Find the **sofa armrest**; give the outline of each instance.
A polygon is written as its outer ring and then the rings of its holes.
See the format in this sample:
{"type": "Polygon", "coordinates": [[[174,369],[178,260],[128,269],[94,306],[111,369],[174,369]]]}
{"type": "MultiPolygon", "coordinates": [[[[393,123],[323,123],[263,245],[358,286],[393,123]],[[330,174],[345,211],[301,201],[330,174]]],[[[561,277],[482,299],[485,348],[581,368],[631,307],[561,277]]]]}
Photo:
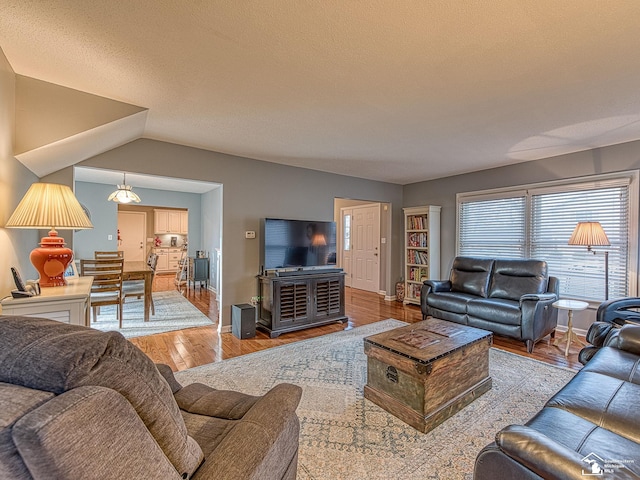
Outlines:
{"type": "Polygon", "coordinates": [[[584,456],[570,449],[532,428],[520,425],[511,425],[496,434],[496,443],[502,452],[543,478],[584,479],[582,473],[589,465],[581,460],[584,456]]]}
{"type": "Polygon", "coordinates": [[[640,326],[636,325],[626,324],[619,331],[617,341],[617,348],[640,356],[640,326]]]}
{"type": "Polygon", "coordinates": [[[432,292],[446,292],[451,291],[452,286],[450,280],[425,280],[422,284],[429,286],[432,292]]]}
{"type": "Polygon", "coordinates": [[[164,364],[156,364],[156,367],[161,375],[168,383],[171,388],[172,392],[174,395],[183,388],[181,384],[176,380],[172,370],[168,365],[164,364]]]}
{"type": "Polygon", "coordinates": [[[446,292],[451,291],[451,282],[447,280],[425,280],[421,288],[420,299],[421,307],[421,311],[423,315],[423,319],[426,319],[428,315],[430,315],[429,307],[427,299],[428,299],[428,295],[432,292],[446,292]]]}
{"type": "Polygon", "coordinates": [[[299,441],[299,422],[295,412],[301,398],[302,390],[299,386],[288,384],[278,384],[257,401],[221,442],[196,472],[194,478],[198,479],[215,478],[219,480],[233,480],[237,479],[258,480],[281,479],[297,456],[299,441]]]}
{"type": "Polygon", "coordinates": [[[93,479],[114,478],[141,479],[155,478],[178,479],[182,478],[165,455],[130,403],[116,391],[105,387],[87,386],[73,389],[53,398],[36,409],[25,415],[14,425],[12,433],[17,449],[34,479],[93,479]]]}
{"type": "Polygon", "coordinates": [[[556,294],[552,293],[544,293],[540,294],[525,294],[520,297],[520,306],[525,302],[529,301],[538,302],[544,302],[544,304],[549,304],[555,302],[558,298],[556,294]]]}
{"type": "Polygon", "coordinates": [[[558,311],[551,305],[559,298],[553,293],[544,293],[542,294],[526,294],[522,296],[520,300],[521,317],[521,335],[524,340],[529,340],[533,342],[555,329],[557,325],[558,311]]]}

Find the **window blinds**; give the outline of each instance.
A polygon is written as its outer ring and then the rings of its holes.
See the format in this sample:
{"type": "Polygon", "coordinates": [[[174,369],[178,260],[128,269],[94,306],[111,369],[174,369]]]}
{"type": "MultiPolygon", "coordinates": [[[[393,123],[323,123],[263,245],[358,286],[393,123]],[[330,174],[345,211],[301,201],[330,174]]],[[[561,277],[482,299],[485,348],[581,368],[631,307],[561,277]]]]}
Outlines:
{"type": "Polygon", "coordinates": [[[545,194],[532,196],[531,243],[530,257],[548,260],[549,274],[561,278],[560,289],[561,296],[570,296],[574,298],[604,300],[605,284],[605,269],[604,251],[609,252],[609,298],[623,297],[627,295],[627,263],[629,214],[627,185],[606,188],[545,194]],[[607,247],[593,247],[592,252],[587,251],[587,247],[568,245],[567,243],[577,223],[582,221],[596,221],[600,222],[612,246],[607,247]]]}
{"type": "Polygon", "coordinates": [[[543,186],[525,191],[504,192],[500,194],[463,196],[458,202],[458,254],[462,255],[498,258],[535,258],[547,260],[549,268],[549,274],[560,278],[560,296],[601,301],[605,297],[604,274],[605,263],[604,252],[609,252],[609,298],[628,296],[629,287],[628,282],[630,235],[630,179],[626,177],[612,180],[549,186],[543,186]],[[583,221],[600,221],[612,245],[608,247],[594,247],[590,253],[586,247],[568,245],[568,241],[577,223],[583,221]]]}
{"type": "Polygon", "coordinates": [[[525,217],[525,196],[517,197],[466,202],[459,205],[459,255],[510,258],[523,258],[526,252],[525,217]]]}

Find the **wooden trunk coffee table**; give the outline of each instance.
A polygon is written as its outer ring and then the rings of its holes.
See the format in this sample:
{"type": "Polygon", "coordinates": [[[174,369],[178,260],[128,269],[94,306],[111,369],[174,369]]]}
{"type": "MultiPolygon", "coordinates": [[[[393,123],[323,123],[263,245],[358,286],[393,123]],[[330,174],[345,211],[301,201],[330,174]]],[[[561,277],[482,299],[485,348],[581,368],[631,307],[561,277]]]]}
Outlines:
{"type": "Polygon", "coordinates": [[[367,382],[363,396],[421,432],[428,432],[463,408],[491,388],[492,382],[489,372],[489,350],[493,338],[491,332],[438,319],[432,318],[423,321],[364,338],[364,350],[367,357],[367,382]]]}

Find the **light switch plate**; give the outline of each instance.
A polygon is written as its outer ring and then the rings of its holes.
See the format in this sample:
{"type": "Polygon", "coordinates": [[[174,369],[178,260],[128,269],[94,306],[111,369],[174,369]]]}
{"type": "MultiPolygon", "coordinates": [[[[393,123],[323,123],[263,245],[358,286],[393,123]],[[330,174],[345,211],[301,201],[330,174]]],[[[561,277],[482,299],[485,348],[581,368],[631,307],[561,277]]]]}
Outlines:
{"type": "Polygon", "coordinates": [[[255,239],[256,237],[256,232],[254,231],[246,231],[245,234],[245,238],[250,239],[255,239]]]}

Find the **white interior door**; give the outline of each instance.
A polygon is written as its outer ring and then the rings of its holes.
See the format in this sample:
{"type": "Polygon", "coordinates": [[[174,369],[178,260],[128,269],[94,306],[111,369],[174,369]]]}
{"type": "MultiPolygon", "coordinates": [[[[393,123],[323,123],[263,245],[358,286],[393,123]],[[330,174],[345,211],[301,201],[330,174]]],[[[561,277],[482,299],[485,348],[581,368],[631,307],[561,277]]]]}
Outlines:
{"type": "Polygon", "coordinates": [[[124,257],[126,261],[145,261],[146,218],[146,212],[118,211],[118,228],[120,235],[120,241],[118,249],[124,251],[124,257]]]}
{"type": "Polygon", "coordinates": [[[352,274],[353,272],[351,287],[374,292],[379,292],[380,215],[380,206],[376,204],[370,206],[354,207],[351,225],[351,236],[352,274]]]}

